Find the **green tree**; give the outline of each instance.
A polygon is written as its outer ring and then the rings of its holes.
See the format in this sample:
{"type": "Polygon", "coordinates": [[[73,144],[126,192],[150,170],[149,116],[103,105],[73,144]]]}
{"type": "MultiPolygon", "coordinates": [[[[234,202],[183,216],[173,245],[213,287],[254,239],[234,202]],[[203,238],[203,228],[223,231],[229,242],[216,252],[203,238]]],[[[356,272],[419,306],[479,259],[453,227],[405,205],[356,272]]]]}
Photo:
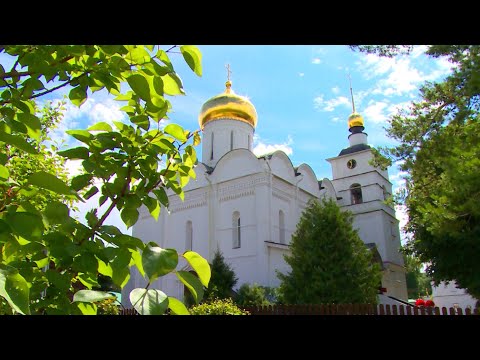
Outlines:
{"type": "Polygon", "coordinates": [[[277,273],[281,283],[279,289],[281,303],[294,304],[351,303],[376,303],[378,288],[381,282],[381,273],[378,264],[374,263],[370,252],[359,237],[356,230],[352,229],[352,214],[339,208],[335,201],[331,199],[322,199],[321,201],[311,200],[302,215],[298,224],[290,245],[291,254],[283,256],[292,269],[287,274],[277,273]]]}
{"type": "MultiPolygon", "coordinates": [[[[205,259],[190,250],[180,255],[173,249],[162,249],[152,242],[144,244],[140,239],[124,234],[116,227],[104,224],[114,207],[119,210],[124,223],[131,228],[138,219],[140,206],[145,205],[156,220],[159,215],[161,205],[168,207],[167,189],[171,190],[184,200],[183,188],[195,174],[196,154],[193,146],[201,142],[198,133],[185,130],[176,124],[161,126],[172,106],[165,95],[184,95],[182,83],[168,55],[177,45],[163,51],[160,46],[112,45],[91,45],[55,46],[16,45],[1,47],[0,84],[0,295],[16,314],[97,314],[97,303],[114,296],[102,291],[97,291],[99,274],[110,277],[116,286],[123,287],[130,277],[129,267],[135,266],[150,282],[172,272],[190,289],[197,304],[202,299],[204,286],[208,286],[211,270],[205,259]],[[82,161],[83,173],[68,180],[56,169],[59,165],[53,156],[52,164],[43,168],[28,167],[27,162],[41,163],[45,153],[40,145],[49,127],[48,122],[42,124],[42,114],[38,114],[34,101],[63,88],[69,90],[68,101],[80,107],[93,92],[103,90],[114,96],[115,100],[127,103],[121,109],[129,118],[129,122],[99,122],[86,129],[66,131],[82,145],[56,153],[64,158],[82,161]],[[72,217],[73,202],[87,199],[100,193],[99,206],[106,204],[108,208],[101,214],[91,210],[86,216],[86,225],[72,217]],[[176,269],[179,256],[183,256],[199,276],[176,269]]],[[[182,302],[148,286],[131,291],[130,300],[140,314],[164,314],[168,309],[175,314],[189,314],[182,302]]],[[[201,54],[195,46],[180,46],[180,54],[196,74],[201,75],[201,54]]]]}
{"type": "MultiPolygon", "coordinates": [[[[405,250],[427,265],[426,272],[437,285],[442,281],[455,281],[459,287],[464,288],[474,297],[480,298],[480,265],[478,258],[480,251],[480,161],[480,102],[480,46],[466,45],[436,45],[428,47],[426,54],[434,58],[443,57],[453,64],[452,74],[437,83],[427,82],[420,88],[420,100],[412,102],[409,110],[400,111],[390,119],[387,129],[387,135],[397,141],[399,145],[379,150],[389,162],[401,160],[400,169],[407,172],[405,188],[397,200],[406,206],[408,214],[408,223],[405,229],[409,239],[405,250]]],[[[368,48],[358,47],[360,51],[381,52],[382,46],[368,48]]],[[[388,56],[397,54],[393,50],[388,56]]]]}
{"type": "Polygon", "coordinates": [[[404,256],[404,260],[406,271],[406,278],[408,297],[411,299],[415,299],[420,298],[431,295],[432,293],[431,279],[427,275],[426,273],[421,271],[422,269],[422,263],[418,259],[411,255],[405,254],[404,256]]]}
{"type": "Polygon", "coordinates": [[[211,277],[210,282],[208,288],[205,292],[205,298],[211,300],[216,298],[221,299],[231,298],[233,294],[233,288],[238,281],[238,279],[230,265],[226,263],[223,255],[219,249],[217,249],[214,255],[211,265],[211,277]]]}
{"type": "Polygon", "coordinates": [[[245,283],[239,289],[235,301],[238,305],[243,306],[262,306],[271,305],[272,303],[268,300],[266,296],[267,296],[265,288],[255,283],[252,285],[245,283]]]}

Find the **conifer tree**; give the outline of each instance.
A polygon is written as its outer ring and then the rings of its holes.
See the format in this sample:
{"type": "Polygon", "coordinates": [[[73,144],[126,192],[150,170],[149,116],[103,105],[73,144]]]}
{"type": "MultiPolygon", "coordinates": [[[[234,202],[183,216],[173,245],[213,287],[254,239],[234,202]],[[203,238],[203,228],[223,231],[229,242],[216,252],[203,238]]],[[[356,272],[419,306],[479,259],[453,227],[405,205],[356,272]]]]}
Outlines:
{"type": "Polygon", "coordinates": [[[236,284],[238,280],[233,270],[230,265],[226,263],[222,253],[218,248],[214,255],[211,266],[211,277],[208,289],[205,292],[205,299],[211,299],[216,298],[223,299],[232,297],[232,289],[236,284]]]}
{"type": "Polygon", "coordinates": [[[288,274],[277,273],[281,282],[279,290],[281,303],[289,304],[352,303],[377,303],[377,293],[381,280],[380,266],[372,261],[372,255],[352,227],[352,213],[345,211],[341,211],[337,204],[331,199],[312,200],[304,211],[292,239],[290,246],[291,254],[283,256],[292,269],[288,274]]]}

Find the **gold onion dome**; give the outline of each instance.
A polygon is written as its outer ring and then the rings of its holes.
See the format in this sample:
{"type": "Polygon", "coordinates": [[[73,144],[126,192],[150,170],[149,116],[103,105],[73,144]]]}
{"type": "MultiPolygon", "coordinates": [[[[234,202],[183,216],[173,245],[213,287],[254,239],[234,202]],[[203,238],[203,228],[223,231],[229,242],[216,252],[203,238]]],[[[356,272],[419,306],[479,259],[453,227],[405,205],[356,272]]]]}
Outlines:
{"type": "Polygon", "coordinates": [[[246,98],[235,94],[231,87],[232,83],[229,79],[225,84],[226,88],[225,92],[211,98],[204,103],[199,114],[199,124],[202,130],[207,122],[222,119],[232,119],[244,122],[249,124],[255,128],[257,123],[257,113],[255,108],[251,102],[246,98]]]}
{"type": "Polygon", "coordinates": [[[359,113],[355,112],[354,112],[349,116],[348,121],[348,126],[350,130],[353,127],[359,126],[364,127],[364,122],[363,118],[359,113]]]}

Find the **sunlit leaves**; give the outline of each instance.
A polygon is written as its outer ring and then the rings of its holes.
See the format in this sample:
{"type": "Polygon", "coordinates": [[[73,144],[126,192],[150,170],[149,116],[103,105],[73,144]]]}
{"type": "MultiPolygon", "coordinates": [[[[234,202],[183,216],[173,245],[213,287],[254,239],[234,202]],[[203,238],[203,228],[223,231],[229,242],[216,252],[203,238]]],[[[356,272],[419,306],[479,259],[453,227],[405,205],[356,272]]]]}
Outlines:
{"type": "Polygon", "coordinates": [[[188,262],[193,269],[197,274],[202,284],[207,288],[211,277],[211,270],[210,266],[206,260],[197,253],[192,251],[188,251],[183,254],[183,256],[188,262]]]}
{"type": "Polygon", "coordinates": [[[181,52],[185,60],[189,66],[198,76],[202,76],[202,67],[201,65],[202,55],[198,48],[195,46],[189,45],[185,45],[180,47],[181,52]]]}
{"type": "MultiPolygon", "coordinates": [[[[128,228],[139,222],[139,209],[144,204],[155,219],[160,216],[161,205],[168,206],[169,202],[166,189],[171,188],[182,200],[184,196],[182,188],[195,173],[196,155],[191,145],[186,144],[191,138],[196,146],[201,141],[198,132],[193,133],[173,124],[165,125],[160,123],[171,109],[171,103],[163,96],[184,94],[183,85],[173,66],[174,61],[185,61],[197,75],[201,75],[201,54],[195,46],[181,46],[179,55],[160,49],[156,46],[112,45],[59,45],[41,46],[13,45],[4,47],[5,56],[13,57],[9,66],[0,66],[3,75],[0,84],[0,145],[8,151],[0,152],[0,182],[6,185],[0,189],[0,246],[2,261],[19,267],[9,274],[8,284],[17,284],[8,293],[10,306],[19,312],[28,313],[21,303],[26,284],[30,287],[31,298],[40,302],[32,302],[32,310],[55,314],[97,314],[96,302],[106,298],[90,289],[99,286],[97,275],[102,274],[123,288],[130,277],[130,267],[137,267],[142,276],[147,276],[150,281],[175,271],[179,256],[174,249],[162,249],[154,244],[145,245],[140,239],[124,234],[116,228],[103,223],[115,207],[128,228]],[[67,135],[83,144],[59,151],[57,145],[47,146],[45,142],[51,140],[46,130],[55,128],[63,111],[60,104],[42,112],[36,108],[34,101],[44,93],[54,93],[61,88],[66,89],[71,104],[81,107],[93,92],[105,89],[123,104],[124,119],[120,118],[112,124],[107,117],[85,129],[67,130],[67,135]],[[75,218],[73,199],[91,200],[98,195],[98,208],[88,212],[80,222],[75,218]],[[80,174],[66,180],[66,158],[81,165],[80,174]],[[77,284],[87,288],[76,293],[71,302],[77,284]],[[14,162],[27,155],[20,166],[14,162]]],[[[143,314],[164,314],[167,309],[176,314],[188,314],[182,302],[150,288],[133,294],[133,300],[141,300],[138,310],[143,314]]],[[[187,254],[194,267],[205,284],[208,276],[200,260],[187,254]]],[[[199,294],[198,284],[186,274],[185,281],[199,294]]]]}
{"type": "Polygon", "coordinates": [[[137,288],[131,292],[129,297],[132,304],[139,314],[144,315],[163,315],[167,309],[169,302],[168,298],[166,294],[159,290],[153,289],[148,289],[137,288]]]}
{"type": "Polygon", "coordinates": [[[42,237],[44,229],[42,218],[38,215],[26,212],[17,212],[13,213],[8,213],[5,218],[8,223],[15,234],[24,238],[28,240],[34,240],[39,239],[42,237]]]}
{"type": "Polygon", "coordinates": [[[187,140],[184,131],[182,127],[176,124],[169,124],[164,128],[164,132],[171,135],[178,140],[182,142],[188,141],[187,140]]]}
{"type": "Polygon", "coordinates": [[[101,301],[106,299],[110,299],[115,298],[115,296],[107,292],[90,290],[78,290],[80,291],[76,292],[73,298],[73,302],[84,302],[91,303],[101,301]]]}
{"type": "Polygon", "coordinates": [[[29,177],[28,182],[32,185],[38,186],[38,187],[52,191],[58,194],[68,195],[72,194],[72,190],[61,180],[54,175],[47,173],[43,171],[40,171],[33,174],[29,177]]]}
{"type": "Polygon", "coordinates": [[[179,271],[175,274],[181,282],[188,288],[194,299],[197,304],[202,300],[204,293],[204,289],[202,284],[198,278],[194,275],[189,272],[185,271],[179,271]]]}
{"type": "Polygon", "coordinates": [[[29,301],[29,292],[28,285],[23,276],[19,274],[18,270],[10,266],[0,264],[0,294],[9,304],[14,310],[22,314],[30,314],[29,301]]]}
{"type": "Polygon", "coordinates": [[[178,255],[175,249],[165,249],[161,248],[154,243],[149,243],[145,248],[142,255],[142,262],[143,268],[150,281],[152,281],[157,278],[165,275],[173,271],[176,267],[178,263],[178,255]]]}
{"type": "Polygon", "coordinates": [[[168,307],[171,311],[173,315],[190,315],[189,311],[183,303],[177,299],[173,297],[168,297],[168,307]]]}
{"type": "Polygon", "coordinates": [[[85,88],[81,86],[78,86],[69,91],[69,98],[73,104],[79,107],[87,100],[87,93],[86,88],[85,88]]]}

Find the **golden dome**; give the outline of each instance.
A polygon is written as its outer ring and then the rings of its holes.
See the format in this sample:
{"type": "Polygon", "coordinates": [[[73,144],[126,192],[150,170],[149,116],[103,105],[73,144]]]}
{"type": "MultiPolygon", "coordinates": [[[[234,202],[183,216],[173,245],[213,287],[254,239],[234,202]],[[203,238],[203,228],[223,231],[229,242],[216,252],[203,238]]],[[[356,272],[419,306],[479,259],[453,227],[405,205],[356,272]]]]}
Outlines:
{"type": "Polygon", "coordinates": [[[364,122],[363,118],[359,113],[355,112],[351,114],[348,119],[348,125],[349,129],[356,126],[360,126],[364,127],[364,122]]]}
{"type": "Polygon", "coordinates": [[[232,83],[229,79],[225,84],[226,88],[225,92],[211,98],[204,103],[199,114],[199,124],[202,130],[207,122],[220,119],[225,118],[238,120],[249,124],[255,128],[257,123],[257,115],[256,110],[252,103],[247,98],[235,94],[231,88],[232,83]]]}

